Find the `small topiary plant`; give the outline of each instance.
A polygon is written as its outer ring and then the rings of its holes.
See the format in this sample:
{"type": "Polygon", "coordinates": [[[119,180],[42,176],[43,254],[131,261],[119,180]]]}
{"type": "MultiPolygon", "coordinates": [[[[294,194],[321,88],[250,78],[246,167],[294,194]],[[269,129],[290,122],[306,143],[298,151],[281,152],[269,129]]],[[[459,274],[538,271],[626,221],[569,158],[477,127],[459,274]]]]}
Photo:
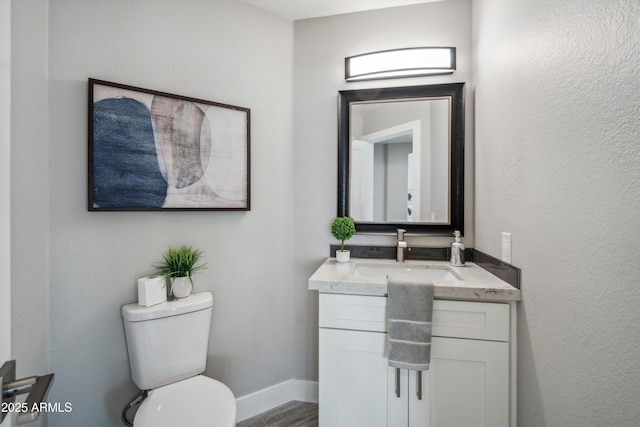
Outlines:
{"type": "Polygon", "coordinates": [[[354,222],[353,222],[352,218],[344,216],[346,217],[337,217],[333,222],[331,226],[331,230],[332,234],[337,240],[341,241],[341,251],[344,251],[344,242],[352,237],[356,231],[354,222]]]}

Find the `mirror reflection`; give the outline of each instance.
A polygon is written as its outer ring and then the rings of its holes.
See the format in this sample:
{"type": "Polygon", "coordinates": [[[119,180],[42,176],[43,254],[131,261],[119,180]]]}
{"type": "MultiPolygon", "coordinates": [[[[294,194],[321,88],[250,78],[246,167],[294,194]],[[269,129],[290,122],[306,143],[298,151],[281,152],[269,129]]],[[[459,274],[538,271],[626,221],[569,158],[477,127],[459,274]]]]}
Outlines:
{"type": "Polygon", "coordinates": [[[456,230],[464,230],[464,83],[340,91],[339,101],[338,216],[350,216],[355,220],[358,232],[395,232],[395,228],[403,228],[410,232],[433,234],[449,234],[456,230]]]}
{"type": "Polygon", "coordinates": [[[350,110],[350,212],[355,221],[449,223],[449,118],[451,102],[450,97],[434,97],[414,100],[352,103],[350,110]]]}

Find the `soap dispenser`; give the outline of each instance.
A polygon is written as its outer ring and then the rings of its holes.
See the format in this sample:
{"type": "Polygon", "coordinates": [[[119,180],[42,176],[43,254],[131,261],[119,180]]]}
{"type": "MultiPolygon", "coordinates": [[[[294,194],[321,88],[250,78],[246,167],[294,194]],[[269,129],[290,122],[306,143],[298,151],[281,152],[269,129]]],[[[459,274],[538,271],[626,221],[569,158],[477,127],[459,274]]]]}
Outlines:
{"type": "Polygon", "coordinates": [[[451,245],[451,255],[450,264],[453,266],[464,266],[465,262],[465,249],[464,245],[460,239],[460,231],[456,230],[454,233],[454,241],[451,245]]]}

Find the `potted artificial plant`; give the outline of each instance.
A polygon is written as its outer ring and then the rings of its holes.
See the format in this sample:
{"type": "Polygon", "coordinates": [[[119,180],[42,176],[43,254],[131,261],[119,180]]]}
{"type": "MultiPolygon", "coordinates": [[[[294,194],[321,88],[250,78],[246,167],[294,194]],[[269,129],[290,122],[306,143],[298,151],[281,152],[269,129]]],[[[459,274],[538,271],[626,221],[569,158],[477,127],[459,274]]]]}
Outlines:
{"type": "Polygon", "coordinates": [[[332,222],[331,229],[332,234],[337,240],[341,241],[341,249],[336,251],[336,258],[338,262],[348,262],[350,259],[350,251],[344,249],[344,242],[352,237],[356,230],[353,220],[349,217],[338,217],[332,222]]]}
{"type": "Polygon", "coordinates": [[[190,246],[184,245],[177,249],[170,247],[163,255],[163,259],[161,262],[154,264],[155,273],[169,279],[170,283],[170,294],[178,298],[182,298],[187,297],[191,292],[195,293],[195,289],[193,279],[193,274],[204,268],[206,264],[198,264],[202,257],[203,252],[190,246]]]}

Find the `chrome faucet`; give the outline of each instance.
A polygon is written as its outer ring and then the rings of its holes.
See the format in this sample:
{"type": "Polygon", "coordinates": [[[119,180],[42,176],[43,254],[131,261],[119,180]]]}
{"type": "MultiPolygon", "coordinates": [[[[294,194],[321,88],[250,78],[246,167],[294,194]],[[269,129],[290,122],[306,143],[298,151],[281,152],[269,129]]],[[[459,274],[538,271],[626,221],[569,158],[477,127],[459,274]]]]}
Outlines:
{"type": "Polygon", "coordinates": [[[396,261],[399,262],[404,262],[405,260],[405,250],[407,247],[407,243],[404,239],[404,233],[407,231],[404,229],[397,229],[397,252],[396,261]]]}

